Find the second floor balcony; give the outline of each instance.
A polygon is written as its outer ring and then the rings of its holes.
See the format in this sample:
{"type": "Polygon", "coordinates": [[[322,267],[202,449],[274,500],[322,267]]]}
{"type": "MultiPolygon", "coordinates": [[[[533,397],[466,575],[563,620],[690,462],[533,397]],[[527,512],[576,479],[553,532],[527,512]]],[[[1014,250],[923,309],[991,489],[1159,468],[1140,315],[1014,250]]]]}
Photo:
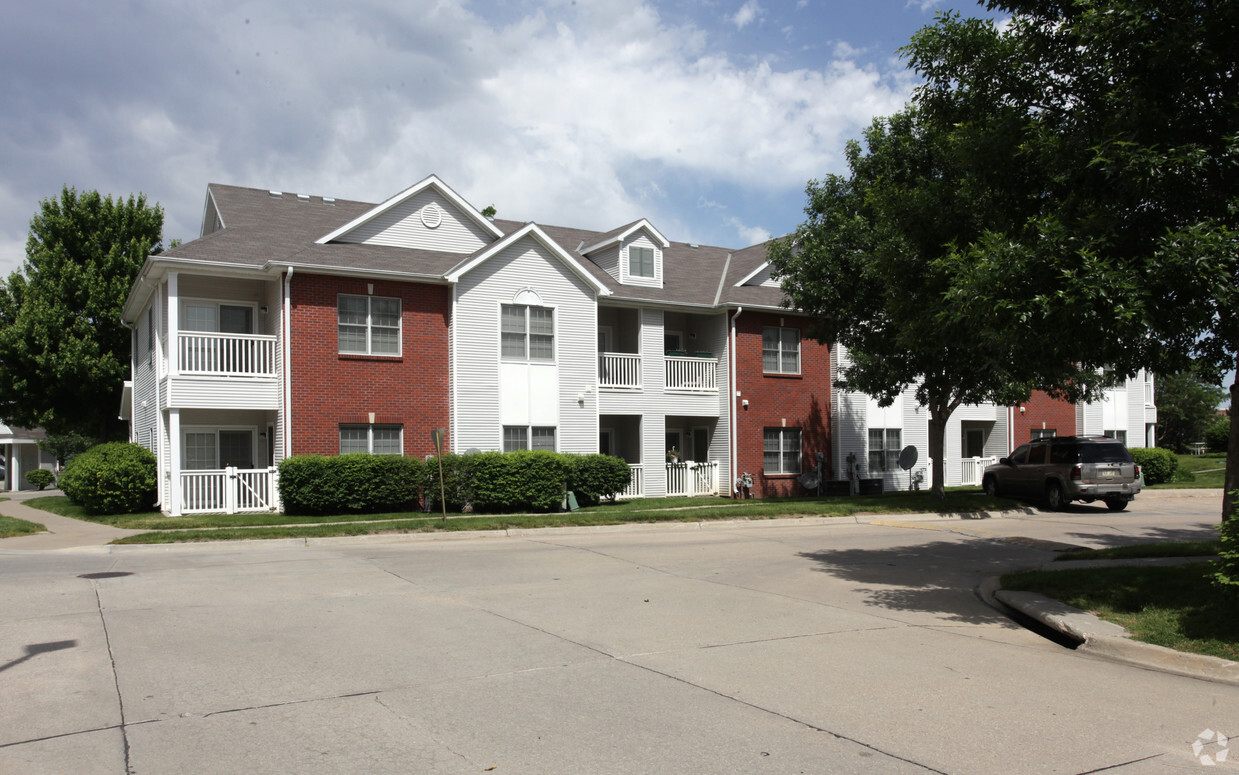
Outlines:
{"type": "MultiPolygon", "coordinates": [[[[698,353],[691,356],[670,354],[662,358],[664,365],[665,389],[669,391],[697,393],[718,393],[717,373],[718,359],[707,353],[698,353]]],[[[599,356],[599,371],[600,387],[604,389],[627,391],[641,391],[645,389],[643,377],[643,359],[640,354],[603,352],[599,356]]]]}
{"type": "Polygon", "coordinates": [[[252,378],[275,378],[277,374],[276,336],[186,331],[177,333],[177,370],[183,375],[252,378]]]}

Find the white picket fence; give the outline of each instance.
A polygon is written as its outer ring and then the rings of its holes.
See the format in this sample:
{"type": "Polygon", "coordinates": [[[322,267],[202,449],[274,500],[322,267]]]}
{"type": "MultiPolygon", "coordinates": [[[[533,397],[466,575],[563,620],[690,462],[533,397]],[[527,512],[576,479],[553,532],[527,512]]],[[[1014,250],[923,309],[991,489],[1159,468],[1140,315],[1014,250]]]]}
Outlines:
{"type": "Polygon", "coordinates": [[[183,471],[180,478],[181,488],[181,514],[266,512],[278,510],[277,469],[241,469],[230,467],[222,470],[203,470],[183,471]]]}

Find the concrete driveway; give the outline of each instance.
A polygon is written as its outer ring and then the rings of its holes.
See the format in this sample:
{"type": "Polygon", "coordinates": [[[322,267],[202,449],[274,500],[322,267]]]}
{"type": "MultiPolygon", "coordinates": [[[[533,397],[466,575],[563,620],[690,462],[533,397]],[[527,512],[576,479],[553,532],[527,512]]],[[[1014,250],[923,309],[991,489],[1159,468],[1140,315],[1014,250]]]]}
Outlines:
{"type": "MultiPolygon", "coordinates": [[[[0,773],[524,773],[1185,772],[1203,767],[1192,748],[1203,730],[1239,733],[1239,688],[1159,673],[1079,655],[1020,628],[981,602],[972,591],[984,577],[1048,560],[1055,542],[1104,545],[1164,536],[1211,536],[1218,506],[1212,499],[1157,496],[1120,515],[1089,509],[988,520],[880,519],[873,524],[765,522],[541,532],[515,537],[441,540],[390,538],[30,551],[0,547],[0,773]]],[[[1222,746],[1212,737],[1202,755],[1218,754],[1222,746]]]]}

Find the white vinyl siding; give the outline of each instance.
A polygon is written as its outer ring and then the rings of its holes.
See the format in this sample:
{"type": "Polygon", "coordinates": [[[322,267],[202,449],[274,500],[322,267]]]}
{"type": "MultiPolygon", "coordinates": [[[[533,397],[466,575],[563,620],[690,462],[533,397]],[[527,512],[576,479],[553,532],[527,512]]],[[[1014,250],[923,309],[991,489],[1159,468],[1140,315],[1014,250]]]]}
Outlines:
{"type": "Polygon", "coordinates": [[[768,474],[799,474],[801,470],[801,430],[797,428],[765,428],[763,436],[763,473],[768,474]]]}
{"type": "Polygon", "coordinates": [[[399,355],[401,351],[401,301],[397,298],[392,298],[338,294],[338,351],[345,354],[382,355],[399,355]]]}
{"type": "Polygon", "coordinates": [[[800,374],[800,331],[794,328],[776,327],[763,327],[762,341],[763,369],[764,373],[800,374]]]}
{"type": "Polygon", "coordinates": [[[495,240],[482,226],[459,210],[451,200],[432,189],[428,188],[337,239],[341,242],[357,243],[439,251],[460,254],[471,254],[495,240]],[[428,216],[423,221],[423,212],[428,216]]]}
{"type": "Polygon", "coordinates": [[[358,453],[403,455],[402,428],[398,425],[382,425],[342,424],[339,428],[339,454],[358,453]]]}

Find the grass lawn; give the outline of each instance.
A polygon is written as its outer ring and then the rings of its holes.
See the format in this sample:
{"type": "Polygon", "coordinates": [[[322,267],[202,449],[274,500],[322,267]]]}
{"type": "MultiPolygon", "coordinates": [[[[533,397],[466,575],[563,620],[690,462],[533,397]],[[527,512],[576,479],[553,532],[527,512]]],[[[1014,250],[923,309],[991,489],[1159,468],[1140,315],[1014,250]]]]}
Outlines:
{"type": "Polygon", "coordinates": [[[42,524],[5,516],[0,516],[0,538],[6,538],[16,536],[33,534],[45,531],[46,527],[42,524]]]}
{"type": "Polygon", "coordinates": [[[1171,567],[1125,567],[1052,571],[1029,571],[1006,575],[1002,579],[1003,589],[1036,591],[1125,627],[1134,639],[1182,651],[1239,660],[1239,600],[1227,597],[1212,584],[1213,562],[1201,562],[1171,567]]]}
{"type": "Polygon", "coordinates": [[[1224,484],[1224,474],[1226,463],[1226,453],[1210,453],[1203,455],[1178,455],[1179,470],[1191,474],[1191,481],[1179,481],[1149,486],[1150,489],[1205,488],[1222,488],[1224,484]]]}
{"type": "Polygon", "coordinates": [[[577,512],[528,515],[472,515],[450,514],[445,522],[438,515],[413,512],[292,517],[283,514],[211,515],[171,518],[156,512],[102,517],[91,515],[62,496],[31,499],[26,504],[64,516],[94,521],[122,528],[153,531],[119,540],[123,543],[135,543],[355,535],[389,532],[423,532],[481,530],[726,519],[761,519],[788,516],[844,517],[869,513],[970,513],[1008,509],[1016,505],[1008,500],[988,498],[974,487],[949,491],[941,502],[922,492],[849,497],[771,499],[742,501],[714,498],[632,500],[586,508],[577,512]]]}

